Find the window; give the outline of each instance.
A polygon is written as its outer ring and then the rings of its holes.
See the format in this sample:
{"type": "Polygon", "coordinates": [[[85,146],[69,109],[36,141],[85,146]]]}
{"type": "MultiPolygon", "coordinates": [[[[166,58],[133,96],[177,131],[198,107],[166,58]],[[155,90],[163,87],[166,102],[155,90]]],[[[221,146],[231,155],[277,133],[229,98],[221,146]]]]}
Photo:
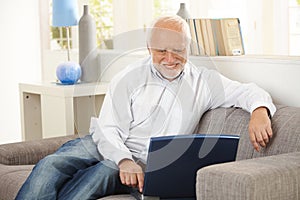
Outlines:
{"type": "MultiPolygon", "coordinates": [[[[70,28],[72,27],[65,27],[67,28],[59,27],[51,27],[51,49],[67,49],[67,43],[66,28],[72,29],[70,28]]],[[[73,45],[72,38],[72,31],[70,34],[70,47],[71,49],[73,45]]]]}
{"type": "Polygon", "coordinates": [[[300,51],[300,0],[289,0],[289,55],[298,55],[299,57],[300,51]]]}
{"type": "Polygon", "coordinates": [[[89,0],[90,10],[90,12],[94,18],[96,23],[96,26],[97,30],[96,30],[98,46],[102,46],[103,45],[103,41],[107,39],[111,39],[113,34],[113,12],[112,1],[114,0],[89,0]]]}
{"type": "Polygon", "coordinates": [[[171,14],[178,13],[176,12],[180,9],[179,8],[180,3],[189,3],[189,1],[175,0],[163,0],[165,1],[157,0],[153,0],[153,5],[154,9],[152,16],[155,18],[162,15],[171,14]]]}

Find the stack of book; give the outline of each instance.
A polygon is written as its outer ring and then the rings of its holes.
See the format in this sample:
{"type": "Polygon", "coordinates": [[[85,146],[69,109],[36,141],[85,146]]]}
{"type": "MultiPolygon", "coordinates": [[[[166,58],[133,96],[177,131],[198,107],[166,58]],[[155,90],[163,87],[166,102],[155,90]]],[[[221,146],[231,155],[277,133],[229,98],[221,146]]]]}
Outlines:
{"type": "Polygon", "coordinates": [[[238,18],[223,18],[219,19],[187,19],[187,23],[189,24],[191,33],[191,39],[190,54],[198,56],[225,56],[240,55],[244,55],[244,48],[242,36],[241,31],[240,22],[238,18]]]}

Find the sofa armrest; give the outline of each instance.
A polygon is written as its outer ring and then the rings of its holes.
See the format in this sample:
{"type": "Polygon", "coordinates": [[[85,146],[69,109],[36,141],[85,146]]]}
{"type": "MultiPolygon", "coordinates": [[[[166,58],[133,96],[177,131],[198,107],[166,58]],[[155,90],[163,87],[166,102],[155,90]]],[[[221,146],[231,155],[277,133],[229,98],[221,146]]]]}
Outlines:
{"type": "Polygon", "coordinates": [[[240,199],[247,200],[265,200],[300,199],[300,152],[290,153],[239,161],[213,165],[198,170],[196,181],[196,190],[197,200],[211,199],[234,200],[240,199]]]}
{"type": "Polygon", "coordinates": [[[0,145],[0,162],[1,164],[10,165],[28,165],[35,164],[41,159],[47,155],[52,153],[56,151],[62,144],[72,139],[76,138],[76,136],[61,136],[63,137],[58,137],[28,141],[15,143],[5,144],[0,145]]]}

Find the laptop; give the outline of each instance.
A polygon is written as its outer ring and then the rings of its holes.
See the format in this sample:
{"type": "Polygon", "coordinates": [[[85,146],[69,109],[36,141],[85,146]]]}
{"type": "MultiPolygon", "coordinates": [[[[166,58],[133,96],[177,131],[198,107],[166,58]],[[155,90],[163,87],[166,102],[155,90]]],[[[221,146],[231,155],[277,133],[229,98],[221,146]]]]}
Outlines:
{"type": "Polygon", "coordinates": [[[151,138],[150,143],[144,182],[143,194],[139,195],[135,194],[136,199],[186,199],[195,199],[196,191],[195,187],[197,170],[203,167],[214,164],[235,161],[239,140],[239,136],[235,135],[228,135],[194,134],[192,135],[183,135],[171,136],[155,137],[151,138]]]}

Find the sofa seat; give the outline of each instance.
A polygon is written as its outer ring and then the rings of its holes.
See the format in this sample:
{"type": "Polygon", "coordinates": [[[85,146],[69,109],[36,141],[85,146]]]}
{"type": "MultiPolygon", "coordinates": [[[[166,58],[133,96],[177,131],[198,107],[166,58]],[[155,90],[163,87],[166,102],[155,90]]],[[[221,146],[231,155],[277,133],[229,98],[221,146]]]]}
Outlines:
{"type": "Polygon", "coordinates": [[[1,194],[0,199],[7,200],[12,199],[12,196],[15,196],[22,185],[30,173],[33,167],[33,165],[9,165],[11,166],[0,164],[0,172],[1,194]]]}

